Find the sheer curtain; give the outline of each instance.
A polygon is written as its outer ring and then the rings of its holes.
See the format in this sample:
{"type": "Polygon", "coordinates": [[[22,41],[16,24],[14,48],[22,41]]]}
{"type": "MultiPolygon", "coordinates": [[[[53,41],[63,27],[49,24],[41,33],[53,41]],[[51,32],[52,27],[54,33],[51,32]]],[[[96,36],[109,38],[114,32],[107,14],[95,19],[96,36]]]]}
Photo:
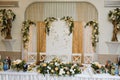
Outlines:
{"type": "Polygon", "coordinates": [[[85,2],[79,2],[81,3],[76,3],[76,9],[77,19],[78,21],[82,21],[87,22],[93,20],[98,20],[98,13],[96,9],[92,4],[85,2]]]}
{"type": "Polygon", "coordinates": [[[83,47],[84,45],[84,54],[87,53],[94,53],[92,45],[92,39],[91,41],[92,31],[92,27],[88,26],[86,28],[84,27],[85,25],[88,21],[97,20],[98,20],[98,13],[94,5],[91,4],[86,2],[82,2],[80,3],[76,3],[76,12],[77,10],[76,14],[77,12],[77,17],[78,21],[83,21],[84,22],[84,26],[83,25],[84,29],[83,36],[84,36],[83,40],[84,42],[83,47]]]}
{"type": "Polygon", "coordinates": [[[39,3],[36,2],[27,7],[25,14],[25,19],[29,19],[36,22],[41,21],[45,20],[44,19],[43,17],[44,11],[44,3],[41,3],[37,2],[39,3]]]}
{"type": "Polygon", "coordinates": [[[84,39],[83,37],[84,41],[84,53],[94,53],[94,51],[92,45],[92,38],[91,40],[92,32],[92,27],[90,26],[86,26],[88,27],[84,28],[84,39]]]}

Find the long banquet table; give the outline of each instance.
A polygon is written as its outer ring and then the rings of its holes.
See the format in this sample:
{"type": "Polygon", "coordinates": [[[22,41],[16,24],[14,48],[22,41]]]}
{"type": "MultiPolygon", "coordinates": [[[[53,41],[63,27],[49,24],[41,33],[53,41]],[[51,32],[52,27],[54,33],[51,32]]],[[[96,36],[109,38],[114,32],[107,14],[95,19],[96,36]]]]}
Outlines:
{"type": "Polygon", "coordinates": [[[53,76],[47,74],[46,76],[45,74],[45,76],[36,72],[13,72],[3,71],[5,72],[0,72],[0,80],[120,80],[120,76],[114,76],[107,74],[98,74],[90,75],[80,74],[73,76],[57,76],[53,75],[55,76],[51,75],[53,76]]]}

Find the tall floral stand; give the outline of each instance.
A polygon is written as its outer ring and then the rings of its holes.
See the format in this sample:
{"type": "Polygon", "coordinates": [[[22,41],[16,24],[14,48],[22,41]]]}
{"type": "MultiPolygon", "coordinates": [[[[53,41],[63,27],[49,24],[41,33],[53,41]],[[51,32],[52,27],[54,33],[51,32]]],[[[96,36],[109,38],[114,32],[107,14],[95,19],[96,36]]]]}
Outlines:
{"type": "Polygon", "coordinates": [[[109,53],[111,53],[116,54],[118,50],[118,49],[120,46],[120,42],[106,42],[106,43],[108,47],[109,53]]]}
{"type": "Polygon", "coordinates": [[[5,39],[12,39],[11,33],[12,23],[12,19],[8,19],[7,22],[7,26],[6,30],[7,28],[6,35],[5,39]]]}
{"type": "Polygon", "coordinates": [[[113,27],[113,32],[112,41],[118,41],[117,34],[118,34],[117,23],[118,22],[114,21],[112,22],[114,29],[113,27]]]}

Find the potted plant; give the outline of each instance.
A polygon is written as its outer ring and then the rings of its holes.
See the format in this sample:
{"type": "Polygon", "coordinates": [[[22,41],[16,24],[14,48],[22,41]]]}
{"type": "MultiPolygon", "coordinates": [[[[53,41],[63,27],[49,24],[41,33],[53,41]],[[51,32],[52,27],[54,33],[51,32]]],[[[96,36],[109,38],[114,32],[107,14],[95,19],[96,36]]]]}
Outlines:
{"type": "Polygon", "coordinates": [[[114,29],[113,27],[113,32],[112,41],[118,41],[117,36],[117,34],[120,30],[120,9],[118,8],[115,9],[110,11],[109,10],[108,18],[110,22],[112,22],[114,29]]]}
{"type": "Polygon", "coordinates": [[[12,25],[12,21],[14,21],[16,17],[16,16],[12,10],[11,9],[5,10],[7,9],[1,9],[0,12],[0,26],[1,36],[5,37],[5,39],[12,39],[11,32],[12,25]]]}

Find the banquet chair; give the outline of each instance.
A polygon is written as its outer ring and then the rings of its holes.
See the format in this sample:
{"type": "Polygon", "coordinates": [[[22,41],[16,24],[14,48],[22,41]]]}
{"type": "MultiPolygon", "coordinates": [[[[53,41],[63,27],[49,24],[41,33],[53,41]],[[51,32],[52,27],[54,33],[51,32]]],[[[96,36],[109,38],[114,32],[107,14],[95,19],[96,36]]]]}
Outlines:
{"type": "Polygon", "coordinates": [[[40,60],[41,62],[45,61],[46,57],[46,53],[44,52],[40,52],[40,60]]]}
{"type": "Polygon", "coordinates": [[[28,62],[36,62],[37,56],[37,52],[28,52],[28,62]]]}
{"type": "Polygon", "coordinates": [[[81,53],[73,53],[72,56],[72,62],[75,63],[81,64],[81,59],[82,61],[81,56],[82,56],[81,53]]]}
{"type": "Polygon", "coordinates": [[[85,64],[89,64],[93,62],[94,60],[94,53],[85,53],[84,56],[84,62],[85,64]]]}

